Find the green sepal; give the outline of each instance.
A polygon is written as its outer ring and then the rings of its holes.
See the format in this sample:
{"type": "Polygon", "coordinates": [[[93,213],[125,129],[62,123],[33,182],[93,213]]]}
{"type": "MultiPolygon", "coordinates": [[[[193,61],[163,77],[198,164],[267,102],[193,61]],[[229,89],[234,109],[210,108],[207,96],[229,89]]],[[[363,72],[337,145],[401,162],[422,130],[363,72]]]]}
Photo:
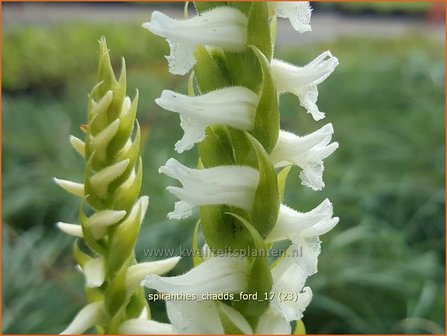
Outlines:
{"type": "Polygon", "coordinates": [[[194,67],[194,71],[200,90],[202,94],[225,87],[230,86],[231,82],[226,75],[224,70],[218,64],[213,57],[205,47],[200,46],[195,49],[194,56],[195,54],[196,63],[194,67]]]}
{"type": "Polygon", "coordinates": [[[137,89],[134,100],[132,102],[128,112],[123,115],[119,115],[120,122],[117,133],[112,140],[110,144],[108,149],[109,157],[113,157],[126,143],[131,136],[134,129],[136,115],[138,106],[139,98],[139,93],[137,89]]]}
{"type": "Polygon", "coordinates": [[[303,324],[302,320],[298,320],[296,323],[296,325],[293,334],[296,335],[306,335],[306,331],[304,323],[303,324]]]}
{"type": "Polygon", "coordinates": [[[141,133],[139,124],[136,122],[137,127],[136,128],[136,134],[134,139],[129,149],[121,151],[115,156],[114,162],[117,162],[129,159],[129,163],[127,167],[123,173],[113,181],[110,184],[108,188],[108,195],[112,194],[118,187],[128,179],[134,169],[136,163],[139,158],[141,139],[141,133]]]}
{"type": "Polygon", "coordinates": [[[220,321],[221,321],[224,330],[224,334],[235,335],[243,335],[244,333],[230,318],[222,306],[225,303],[218,302],[218,301],[214,303],[216,305],[218,312],[220,321]]]}
{"type": "Polygon", "coordinates": [[[84,186],[85,198],[88,204],[95,210],[102,210],[106,208],[105,200],[100,197],[96,195],[95,189],[91,186],[91,177],[93,169],[92,165],[95,158],[95,152],[92,152],[87,162],[85,171],[84,182],[84,186]]]}
{"type": "Polygon", "coordinates": [[[113,317],[112,320],[116,318],[118,311],[123,308],[123,304],[128,300],[127,295],[126,281],[127,279],[127,268],[123,268],[118,272],[110,273],[106,274],[110,277],[108,284],[104,294],[105,301],[104,301],[106,309],[109,315],[113,317]]]}
{"type": "Polygon", "coordinates": [[[226,67],[229,73],[229,78],[231,78],[231,86],[243,86],[255,92],[257,92],[262,79],[259,62],[258,62],[256,57],[248,48],[246,52],[240,53],[225,52],[226,63],[226,67]]]}
{"type": "Polygon", "coordinates": [[[286,184],[289,173],[292,167],[291,165],[285,167],[279,172],[277,176],[278,182],[278,190],[281,204],[283,202],[284,198],[286,184]]]}
{"type": "Polygon", "coordinates": [[[141,314],[143,309],[146,305],[146,302],[144,293],[144,289],[141,287],[137,287],[134,291],[133,295],[131,296],[126,308],[126,319],[139,318],[141,314]]]}
{"type": "Polygon", "coordinates": [[[93,259],[88,253],[84,252],[82,247],[80,245],[81,241],[80,239],[76,239],[73,246],[73,252],[76,262],[79,264],[81,268],[89,261],[93,259]]]}
{"type": "Polygon", "coordinates": [[[194,70],[192,70],[188,80],[188,96],[196,96],[196,94],[194,88],[194,84],[195,74],[194,70]]]}
{"type": "Polygon", "coordinates": [[[143,169],[141,156],[138,162],[138,167],[136,171],[134,182],[129,186],[125,188],[123,183],[116,189],[113,195],[112,209],[119,209],[129,211],[135,203],[137,199],[140,192],[142,181],[142,175],[143,169]]]}
{"type": "Polygon", "coordinates": [[[270,63],[273,53],[269,21],[268,4],[267,2],[252,2],[251,5],[248,17],[247,28],[247,45],[252,45],[257,47],[265,56],[270,63]]]}
{"type": "Polygon", "coordinates": [[[209,168],[213,167],[226,165],[230,165],[234,164],[233,151],[230,139],[229,139],[226,127],[222,126],[216,126],[212,127],[208,127],[206,130],[206,137],[199,145],[199,151],[201,160],[204,167],[209,168]]]}
{"type": "Polygon", "coordinates": [[[101,85],[97,86],[93,93],[95,100],[98,100],[105,95],[105,93],[117,84],[117,83],[111,63],[109,52],[107,45],[106,40],[104,36],[102,36],[99,41],[99,62],[97,78],[97,82],[100,83],[101,81],[101,85]]]}
{"type": "Polygon", "coordinates": [[[254,129],[251,133],[264,147],[267,153],[270,153],[276,145],[278,140],[280,124],[279,115],[279,109],[278,98],[275,85],[270,72],[269,62],[259,49],[254,46],[250,46],[255,55],[256,55],[262,70],[262,84],[259,95],[260,99],[256,111],[254,129]]]}
{"type": "Polygon", "coordinates": [[[93,251],[94,251],[103,256],[106,256],[107,250],[106,244],[105,243],[103,239],[99,240],[96,240],[92,235],[89,228],[88,228],[86,223],[88,218],[84,211],[84,198],[81,202],[79,214],[80,222],[82,230],[83,236],[83,238],[88,247],[93,251]]]}
{"type": "Polygon", "coordinates": [[[202,259],[199,254],[200,252],[199,248],[198,247],[198,233],[200,225],[200,220],[198,220],[196,224],[193,232],[192,241],[193,261],[194,268],[195,267],[196,267],[203,262],[202,259]]]}
{"type": "MultiPolygon", "coordinates": [[[[211,250],[215,249],[222,250],[230,248],[240,250],[253,247],[253,243],[249,233],[239,222],[230,216],[225,214],[225,212],[232,211],[246,212],[242,210],[233,208],[222,205],[210,205],[200,207],[200,218],[202,229],[205,238],[211,250]]],[[[241,215],[248,216],[245,214],[241,213],[241,215]]]]}
{"type": "Polygon", "coordinates": [[[274,167],[271,162],[268,155],[260,143],[252,136],[248,133],[246,133],[251,142],[256,154],[258,162],[259,180],[258,186],[255,195],[251,216],[252,222],[262,237],[265,238],[276,224],[280,205],[277,177],[274,167]]]}
{"type": "MultiPolygon", "coordinates": [[[[263,240],[260,234],[252,224],[244,218],[233,213],[226,213],[229,215],[234,217],[243,224],[250,234],[258,255],[249,257],[254,260],[253,261],[248,280],[248,293],[258,293],[258,297],[263,298],[265,294],[271,291],[273,282],[271,273],[263,240]]],[[[247,319],[252,325],[257,323],[257,321],[262,314],[268,309],[269,302],[264,300],[260,301],[250,300],[248,301],[243,301],[235,302],[234,305],[247,319]]]]}
{"type": "Polygon", "coordinates": [[[240,165],[244,165],[252,167],[256,169],[258,168],[257,157],[255,151],[254,151],[251,143],[248,139],[244,131],[236,129],[229,127],[228,132],[233,148],[233,152],[235,164],[240,165]]]}
{"type": "Polygon", "coordinates": [[[107,274],[113,274],[122,268],[129,257],[133,252],[140,229],[142,218],[141,219],[142,211],[141,202],[134,217],[131,211],[127,216],[118,226],[114,227],[110,230],[111,242],[110,240],[109,256],[106,270],[107,274]]]}

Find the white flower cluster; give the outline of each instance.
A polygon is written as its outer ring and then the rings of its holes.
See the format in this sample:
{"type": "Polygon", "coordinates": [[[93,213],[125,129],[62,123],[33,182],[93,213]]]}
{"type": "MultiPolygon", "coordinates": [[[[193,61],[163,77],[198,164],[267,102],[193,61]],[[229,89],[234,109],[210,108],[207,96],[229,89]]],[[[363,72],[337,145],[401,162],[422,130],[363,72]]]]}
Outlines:
{"type": "MultiPolygon", "coordinates": [[[[240,331],[249,334],[291,333],[290,321],[300,320],[312,297],[312,290],[305,286],[306,278],[317,272],[317,258],[320,252],[319,236],[331,230],[338,222],[339,218],[333,218],[333,207],[328,199],[307,213],[301,213],[284,205],[280,206],[277,223],[265,239],[265,244],[287,239],[292,242],[284,258],[275,263],[271,271],[273,282],[269,308],[254,326],[237,310],[223,302],[200,300],[202,293],[218,294],[225,292],[239,293],[248,290],[248,265],[245,259],[231,255],[210,257],[187,273],[176,277],[147,276],[142,285],[166,293],[194,293],[198,299],[194,301],[167,301],[167,312],[173,328],[152,330],[152,332],[205,333],[224,334],[223,320],[231,321],[240,331]],[[280,300],[279,293],[296,293],[297,300],[280,300]]],[[[221,6],[202,13],[192,18],[182,20],[172,19],[159,12],[153,12],[151,21],[142,25],[151,32],[167,39],[172,50],[168,58],[170,72],[174,74],[187,74],[195,64],[194,51],[197,46],[212,47],[235,53],[247,50],[247,17],[236,8],[221,6]]],[[[188,96],[165,89],[155,102],[162,108],[179,114],[185,136],[174,146],[177,152],[182,153],[205,139],[205,129],[210,126],[222,125],[249,132],[254,129],[256,109],[260,99],[256,93],[243,86],[235,86],[216,90],[197,96],[188,96]]],[[[221,166],[204,169],[194,169],[186,167],[174,159],[170,159],[160,168],[160,172],[178,180],[183,187],[167,187],[179,200],[168,218],[179,219],[191,216],[193,207],[207,205],[227,205],[249,211],[252,207],[260,178],[259,170],[246,166],[221,166]]],[[[319,191],[323,188],[323,160],[337,149],[339,143],[331,142],[333,128],[331,124],[327,124],[309,135],[301,136],[281,130],[277,143],[269,155],[272,163],[276,168],[294,164],[301,169],[300,177],[303,185],[319,191]]],[[[338,60],[327,51],[302,68],[274,59],[270,63],[270,70],[278,93],[292,93],[299,98],[300,103],[316,121],[325,117],[316,104],[318,94],[317,86],[330,75],[338,64],[338,60]]],[[[311,9],[308,2],[276,2],[270,4],[278,17],[288,18],[295,30],[302,33],[310,30],[311,9]]],[[[141,334],[148,329],[140,329],[141,334]]]]}

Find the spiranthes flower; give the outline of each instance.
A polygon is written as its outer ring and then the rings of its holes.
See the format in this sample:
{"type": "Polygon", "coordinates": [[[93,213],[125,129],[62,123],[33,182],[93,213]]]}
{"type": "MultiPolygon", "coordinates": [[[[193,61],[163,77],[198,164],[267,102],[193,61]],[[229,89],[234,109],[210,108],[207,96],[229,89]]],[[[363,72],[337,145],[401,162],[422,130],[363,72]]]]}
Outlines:
{"type": "Polygon", "coordinates": [[[299,1],[282,1],[280,2],[274,2],[276,9],[276,15],[279,17],[288,19],[295,30],[301,33],[308,31],[311,31],[310,21],[311,17],[311,8],[309,2],[299,1]]]}
{"type": "Polygon", "coordinates": [[[315,120],[319,120],[324,118],[325,114],[319,110],[316,104],[318,96],[318,92],[317,85],[323,82],[335,69],[338,64],[338,59],[331,55],[330,51],[326,51],[302,68],[279,60],[274,59],[271,63],[271,70],[279,93],[288,92],[295,95],[299,98],[300,103],[315,120]]]}
{"type": "Polygon", "coordinates": [[[288,320],[281,314],[276,310],[270,307],[260,318],[258,324],[256,328],[256,334],[262,334],[260,335],[271,334],[291,334],[291,326],[288,320]]]}
{"type": "Polygon", "coordinates": [[[164,323],[157,322],[152,320],[148,320],[145,318],[141,318],[139,319],[130,319],[126,321],[120,326],[118,330],[119,334],[137,334],[142,335],[153,334],[157,335],[164,334],[174,334],[173,330],[172,325],[164,323]]]}
{"type": "Polygon", "coordinates": [[[70,324],[61,334],[81,334],[102,320],[106,314],[104,310],[104,305],[103,301],[96,301],[98,302],[91,303],[82,308],[75,317],[70,324]]]}
{"type": "Polygon", "coordinates": [[[273,163],[277,166],[284,166],[290,164],[294,164],[298,166],[302,169],[300,176],[303,185],[307,186],[315,190],[321,190],[324,186],[322,175],[324,170],[323,160],[333,153],[339,147],[337,142],[330,143],[334,131],[331,124],[327,124],[318,130],[310,134],[301,137],[289,132],[280,131],[278,141],[270,156],[273,163]]]}
{"type": "Polygon", "coordinates": [[[171,277],[162,277],[155,275],[148,275],[141,283],[141,285],[150,288],[169,294],[195,294],[198,301],[203,300],[201,295],[208,294],[218,294],[228,292],[238,292],[247,290],[248,276],[248,262],[246,258],[231,256],[221,256],[211,258],[184,274],[179,276],[171,277]]]}
{"type": "Polygon", "coordinates": [[[182,201],[176,202],[174,211],[168,214],[169,219],[179,219],[187,217],[191,215],[193,206],[210,205],[229,205],[250,211],[254,200],[254,196],[259,180],[259,173],[256,169],[246,166],[222,166],[205,169],[192,169],[185,166],[176,160],[171,158],[166,162],[165,166],[160,167],[159,172],[176,179],[180,181],[183,187],[167,187],[168,190],[182,201]]]}
{"type": "Polygon", "coordinates": [[[281,262],[272,269],[273,283],[272,291],[274,294],[271,307],[281,314],[288,321],[298,320],[302,318],[304,311],[312,299],[312,290],[308,287],[304,287],[305,281],[307,277],[306,273],[293,255],[297,250],[297,245],[293,245],[287,250],[287,254],[281,262]],[[281,299],[282,293],[292,293],[298,297],[288,300],[281,299]]]}
{"type": "Polygon", "coordinates": [[[200,45],[208,45],[222,48],[227,51],[240,52],[244,50],[246,46],[247,24],[247,17],[235,8],[227,7],[219,7],[189,19],[181,20],[173,19],[158,11],[154,11],[151,17],[151,21],[143,24],[143,27],[155,34],[167,39],[170,47],[170,55],[166,57],[169,64],[170,73],[182,75],[187,73],[195,64],[194,53],[195,48],[200,45]]]}
{"type": "Polygon", "coordinates": [[[186,150],[190,149],[205,138],[205,130],[208,126],[217,125],[222,125],[231,126],[243,130],[251,131],[254,126],[254,119],[259,98],[254,92],[244,87],[239,86],[220,89],[213,91],[201,96],[187,96],[168,90],[163,91],[160,98],[154,100],[159,106],[169,111],[179,113],[181,122],[180,124],[184,131],[184,135],[182,139],[176,143],[175,148],[177,152],[181,153],[186,150]]]}
{"type": "MultiPolygon", "coordinates": [[[[267,237],[265,242],[273,242],[286,239],[290,239],[291,241],[298,242],[298,239],[302,236],[309,233],[311,229],[314,230],[324,227],[328,231],[332,229],[339,221],[338,217],[333,218],[333,207],[331,203],[327,198],[322,203],[312,210],[305,213],[301,213],[282,204],[280,207],[277,223],[267,237]]],[[[318,231],[319,234],[326,233],[321,231],[318,231]]]]}

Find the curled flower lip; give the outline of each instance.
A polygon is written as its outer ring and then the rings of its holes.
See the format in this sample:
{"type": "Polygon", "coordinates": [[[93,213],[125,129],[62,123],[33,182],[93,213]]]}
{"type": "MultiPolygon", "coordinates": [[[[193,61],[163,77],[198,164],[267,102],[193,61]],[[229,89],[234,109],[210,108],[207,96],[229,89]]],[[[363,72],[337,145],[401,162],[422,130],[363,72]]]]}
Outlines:
{"type": "Polygon", "coordinates": [[[180,113],[181,125],[184,131],[184,135],[182,139],[176,143],[175,148],[177,152],[181,153],[192,148],[194,144],[202,141],[205,137],[205,129],[209,126],[221,124],[234,127],[243,130],[251,131],[254,127],[254,119],[259,98],[255,93],[243,86],[225,88],[213,91],[201,96],[187,96],[168,90],[163,90],[161,96],[154,101],[161,107],[169,111],[180,113]]]}
{"type": "Polygon", "coordinates": [[[321,83],[334,71],[338,64],[338,59],[332,55],[329,51],[325,51],[308,64],[303,67],[299,67],[276,59],[271,62],[271,70],[279,93],[289,92],[295,95],[299,98],[301,104],[312,116],[317,121],[324,118],[325,114],[319,110],[316,104],[318,96],[318,92],[317,85],[321,83]]]}
{"type": "Polygon", "coordinates": [[[184,75],[195,65],[194,52],[195,47],[201,45],[209,45],[219,47],[228,51],[239,52],[243,51],[246,45],[247,23],[247,19],[245,15],[235,8],[227,7],[219,7],[189,19],[179,20],[173,19],[158,11],[154,11],[151,17],[151,21],[143,24],[144,28],[159,36],[166,38],[170,46],[171,51],[169,56],[166,57],[168,61],[170,72],[174,74],[184,75]]]}
{"type": "Polygon", "coordinates": [[[274,2],[276,9],[276,15],[279,17],[289,19],[292,26],[295,30],[301,33],[308,31],[311,31],[310,21],[311,17],[311,8],[309,2],[299,1],[283,1],[279,2],[274,2]]]}
{"type": "Polygon", "coordinates": [[[182,201],[176,202],[174,211],[168,214],[168,217],[172,219],[179,219],[187,217],[191,215],[193,206],[208,205],[216,205],[225,204],[248,210],[252,207],[256,190],[259,180],[259,173],[256,169],[246,166],[222,166],[206,169],[192,169],[185,166],[176,160],[171,158],[166,162],[165,166],[160,167],[159,172],[176,179],[180,181],[183,187],[168,187],[167,190],[179,198],[182,201]]]}
{"type": "Polygon", "coordinates": [[[323,177],[322,177],[324,169],[323,160],[333,153],[339,146],[337,142],[329,144],[331,140],[334,131],[332,124],[327,124],[318,130],[305,136],[298,136],[292,133],[280,131],[278,141],[270,156],[274,164],[279,167],[291,164],[299,166],[302,170],[300,176],[303,185],[307,186],[315,190],[321,190],[324,186],[323,177]]]}

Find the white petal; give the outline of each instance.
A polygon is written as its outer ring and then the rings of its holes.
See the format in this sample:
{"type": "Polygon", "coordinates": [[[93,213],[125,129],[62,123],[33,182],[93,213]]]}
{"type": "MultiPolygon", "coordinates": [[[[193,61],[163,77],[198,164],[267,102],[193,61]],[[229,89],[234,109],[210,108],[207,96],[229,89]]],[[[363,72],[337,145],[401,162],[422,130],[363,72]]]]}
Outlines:
{"type": "Polygon", "coordinates": [[[217,303],[221,308],[226,315],[235,326],[239,329],[245,334],[253,334],[253,331],[251,327],[243,315],[232,307],[227,305],[223,303],[217,303]]]}
{"type": "Polygon", "coordinates": [[[123,174],[129,164],[130,160],[128,159],[116,163],[103,169],[95,174],[91,178],[91,182],[92,186],[98,194],[102,197],[106,197],[108,187],[110,184],[112,182],[122,174],[123,174]]]}
{"type": "Polygon", "coordinates": [[[70,324],[65,330],[60,333],[62,334],[81,334],[93,326],[101,319],[103,312],[103,303],[104,302],[100,301],[89,304],[83,308],[79,312],[70,324]]]}
{"type": "Polygon", "coordinates": [[[174,212],[168,215],[171,218],[183,218],[191,214],[191,210],[193,206],[226,204],[247,210],[250,210],[253,204],[255,191],[256,191],[259,179],[259,173],[256,169],[246,166],[222,166],[206,169],[193,169],[186,167],[174,159],[169,159],[165,166],[160,167],[159,171],[180,181],[183,187],[168,187],[167,190],[179,198],[182,202],[177,202],[174,212]]]}
{"type": "Polygon", "coordinates": [[[244,87],[231,87],[213,91],[201,96],[187,96],[168,90],[163,91],[161,97],[155,100],[158,105],[167,110],[174,112],[179,113],[181,117],[181,125],[185,133],[184,137],[176,145],[176,149],[179,153],[192,148],[194,144],[202,141],[205,137],[205,130],[208,126],[217,125],[225,125],[248,131],[252,130],[254,126],[254,119],[258,102],[258,96],[250,90],[244,87]]]}
{"type": "Polygon", "coordinates": [[[167,39],[171,49],[170,56],[167,57],[169,64],[171,73],[176,74],[185,74],[191,69],[195,62],[193,55],[195,47],[201,45],[210,45],[222,48],[228,51],[239,52],[243,51],[246,45],[246,33],[247,19],[245,15],[235,8],[227,7],[219,7],[189,19],[181,20],[172,19],[160,12],[156,11],[152,12],[151,21],[143,24],[143,27],[154,33],[167,39]]]}
{"type": "Polygon", "coordinates": [[[86,225],[88,226],[92,234],[95,239],[99,239],[103,237],[107,232],[107,228],[117,223],[126,216],[126,211],[122,210],[121,211],[107,210],[102,210],[95,213],[87,219],[86,225]]]}
{"type": "Polygon", "coordinates": [[[166,273],[175,267],[180,259],[180,257],[173,257],[166,259],[157,261],[140,263],[129,267],[127,275],[127,285],[128,291],[133,291],[134,288],[138,286],[145,277],[150,274],[160,275],[166,273]]]}
{"type": "Polygon", "coordinates": [[[333,208],[331,203],[327,198],[319,206],[308,212],[302,213],[281,204],[277,222],[273,229],[266,238],[266,242],[272,242],[280,240],[289,239],[296,242],[300,236],[307,236],[305,237],[315,236],[326,233],[336,225],[338,221],[338,218],[332,218],[333,212],[333,208]]]}
{"type": "Polygon", "coordinates": [[[100,287],[103,283],[105,278],[105,267],[103,258],[96,258],[90,260],[83,265],[83,271],[85,275],[86,281],[86,286],[92,288],[100,287]]]}
{"type": "Polygon", "coordinates": [[[130,319],[121,324],[118,331],[119,334],[174,334],[172,327],[172,325],[158,322],[152,320],[142,319],[130,319]]]}
{"type": "Polygon", "coordinates": [[[298,136],[292,133],[281,131],[280,132],[277,144],[271,153],[270,157],[275,166],[279,167],[290,164],[294,164],[302,168],[300,175],[303,185],[307,186],[315,190],[320,190],[324,187],[323,176],[322,176],[324,169],[323,160],[333,153],[338,147],[338,142],[330,143],[334,131],[331,124],[327,124],[318,130],[305,136],[298,136]]]}
{"type": "Polygon", "coordinates": [[[166,306],[168,317],[172,324],[174,332],[182,334],[223,334],[224,332],[216,306],[216,302],[212,301],[167,301],[166,306]]]}
{"type": "Polygon", "coordinates": [[[256,334],[291,334],[291,327],[290,322],[286,319],[279,313],[270,307],[260,318],[258,324],[256,328],[256,334]]]}
{"type": "Polygon", "coordinates": [[[71,181],[54,178],[54,181],[61,187],[68,192],[73,194],[79,197],[84,197],[84,185],[82,184],[76,183],[71,181]]]}
{"type": "Polygon", "coordinates": [[[304,292],[302,292],[307,276],[305,270],[295,261],[300,258],[295,256],[297,247],[293,245],[288,249],[287,254],[281,262],[272,270],[273,284],[272,291],[276,294],[271,303],[272,307],[289,321],[301,319],[304,311],[311,299],[311,293],[310,288],[304,288],[304,292]],[[282,293],[292,293],[297,296],[297,302],[294,300],[281,300],[280,295],[282,293]]]}
{"type": "Polygon", "coordinates": [[[77,224],[73,224],[61,222],[59,222],[55,225],[62,231],[70,235],[81,238],[83,237],[82,228],[81,226],[77,224]]]}
{"type": "Polygon", "coordinates": [[[120,118],[124,117],[129,111],[131,107],[132,102],[131,101],[130,97],[126,96],[124,100],[123,101],[122,108],[120,114],[120,118]]]}
{"type": "Polygon", "coordinates": [[[284,2],[275,2],[276,6],[276,13],[278,17],[290,19],[289,20],[295,30],[301,33],[308,31],[311,31],[310,21],[311,17],[311,8],[309,2],[299,1],[288,1],[284,2]]]}
{"type": "Polygon", "coordinates": [[[162,277],[154,275],[149,275],[142,281],[142,285],[146,287],[155,289],[160,292],[172,294],[193,294],[197,295],[197,300],[202,300],[202,295],[207,293],[214,294],[229,292],[236,292],[245,291],[247,284],[248,268],[247,259],[238,257],[215,257],[204,262],[183,275],[172,277],[162,277]]]}
{"type": "Polygon", "coordinates": [[[301,105],[307,109],[307,112],[311,114],[315,120],[319,120],[325,117],[324,112],[320,112],[316,104],[318,95],[317,85],[323,82],[335,69],[338,64],[338,59],[332,56],[330,52],[326,51],[320,55],[314,60],[303,67],[299,67],[276,59],[271,61],[271,68],[272,72],[278,92],[290,92],[298,97],[301,105]]]}
{"type": "Polygon", "coordinates": [[[72,135],[70,135],[70,142],[73,148],[83,157],[85,157],[85,144],[83,141],[76,137],[72,135]]]}

